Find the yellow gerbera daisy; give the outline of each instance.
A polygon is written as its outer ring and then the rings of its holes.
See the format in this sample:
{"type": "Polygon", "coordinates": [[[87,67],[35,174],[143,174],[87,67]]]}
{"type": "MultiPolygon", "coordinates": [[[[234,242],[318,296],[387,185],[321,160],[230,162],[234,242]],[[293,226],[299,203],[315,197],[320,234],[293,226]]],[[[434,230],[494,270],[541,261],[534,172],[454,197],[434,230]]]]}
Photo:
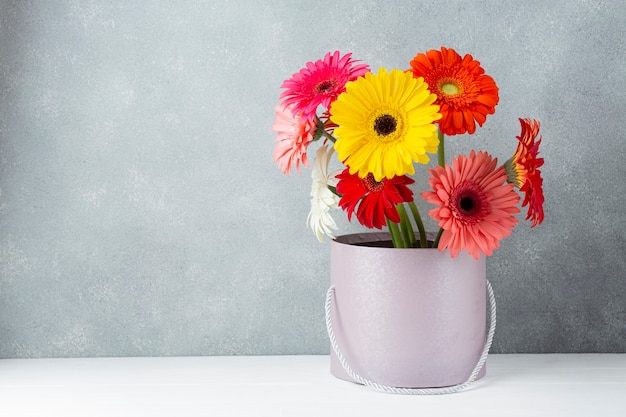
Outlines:
{"type": "Polygon", "coordinates": [[[334,146],[340,160],[349,167],[350,174],[358,173],[359,177],[364,178],[371,172],[376,181],[406,174],[414,174],[413,162],[428,163],[429,159],[427,153],[435,153],[439,142],[434,122],[440,118],[439,106],[433,104],[437,97],[428,90],[428,86],[422,78],[414,78],[412,73],[394,69],[389,72],[382,67],[376,75],[370,72],[356,80],[346,84],[346,90],[331,105],[331,121],[339,126],[334,130],[337,140],[334,146]]]}

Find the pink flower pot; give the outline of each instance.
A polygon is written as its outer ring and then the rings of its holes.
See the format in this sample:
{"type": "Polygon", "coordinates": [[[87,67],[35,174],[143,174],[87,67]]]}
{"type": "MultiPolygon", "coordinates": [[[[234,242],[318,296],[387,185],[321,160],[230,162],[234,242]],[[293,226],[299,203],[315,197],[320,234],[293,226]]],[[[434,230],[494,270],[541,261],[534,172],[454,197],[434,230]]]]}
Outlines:
{"type": "MultiPolygon", "coordinates": [[[[356,374],[375,383],[395,387],[419,388],[444,387],[465,383],[477,364],[485,347],[486,329],[486,257],[476,260],[464,251],[453,259],[447,251],[440,252],[436,249],[398,249],[378,246],[390,236],[385,233],[365,233],[341,236],[331,243],[330,265],[331,285],[335,287],[331,318],[335,337],[346,361],[356,374]]],[[[338,378],[357,382],[349,376],[331,347],[331,374],[338,378]]],[[[484,367],[477,377],[485,375],[484,367]]]]}

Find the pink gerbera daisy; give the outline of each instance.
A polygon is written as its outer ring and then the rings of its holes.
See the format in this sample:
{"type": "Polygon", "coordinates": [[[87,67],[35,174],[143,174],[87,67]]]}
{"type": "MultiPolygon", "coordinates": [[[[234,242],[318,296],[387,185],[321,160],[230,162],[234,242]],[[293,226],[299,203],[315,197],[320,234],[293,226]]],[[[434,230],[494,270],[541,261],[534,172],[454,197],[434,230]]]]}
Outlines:
{"type": "Polygon", "coordinates": [[[429,170],[431,177],[429,181],[433,191],[426,191],[421,194],[425,200],[440,207],[429,211],[430,216],[439,222],[439,226],[444,229],[439,244],[439,250],[449,249],[452,257],[456,257],[460,251],[464,249],[477,259],[483,254],[490,256],[499,246],[499,241],[510,234],[518,220],[514,215],[520,212],[517,206],[521,197],[514,191],[514,185],[506,182],[507,178],[505,168],[497,167],[497,159],[493,159],[488,153],[471,151],[469,157],[462,155],[452,161],[452,167],[448,165],[429,170]]]}
{"type": "Polygon", "coordinates": [[[292,106],[294,114],[301,114],[303,119],[311,121],[315,119],[317,109],[321,105],[327,110],[338,95],[345,91],[345,83],[355,80],[369,71],[369,66],[365,64],[354,64],[359,61],[351,60],[351,52],[341,57],[339,51],[332,53],[327,53],[324,58],[315,62],[307,62],[306,67],[293,74],[291,78],[284,81],[281,87],[287,89],[281,94],[280,99],[283,104],[292,106]]]}
{"type": "Polygon", "coordinates": [[[313,134],[315,131],[315,123],[307,120],[302,119],[299,115],[294,116],[291,107],[286,108],[281,105],[275,105],[276,117],[272,129],[278,133],[275,140],[276,144],[274,151],[274,162],[278,163],[280,168],[284,174],[289,174],[294,164],[299,174],[301,172],[300,167],[301,162],[305,167],[309,167],[306,151],[308,146],[313,139],[313,134]]]}

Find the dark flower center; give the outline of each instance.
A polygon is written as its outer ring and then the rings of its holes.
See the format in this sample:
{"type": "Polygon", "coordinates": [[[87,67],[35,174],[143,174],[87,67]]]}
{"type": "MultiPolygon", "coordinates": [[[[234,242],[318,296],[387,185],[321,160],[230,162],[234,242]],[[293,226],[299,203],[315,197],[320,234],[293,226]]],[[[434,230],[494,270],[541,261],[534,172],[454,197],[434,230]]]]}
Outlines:
{"type": "Polygon", "coordinates": [[[474,206],[474,202],[472,198],[467,196],[462,198],[461,199],[459,206],[460,204],[461,209],[467,212],[470,212],[474,206]]]}
{"type": "Polygon", "coordinates": [[[466,224],[473,224],[482,220],[490,211],[490,206],[487,197],[478,185],[472,181],[466,181],[460,184],[452,194],[451,199],[451,208],[456,218],[466,224]]]}
{"type": "Polygon", "coordinates": [[[376,181],[372,173],[368,173],[368,174],[363,180],[364,183],[369,192],[373,192],[374,193],[379,192],[383,190],[384,186],[385,179],[383,178],[380,182],[376,181]]]}
{"type": "Polygon", "coordinates": [[[316,94],[323,94],[333,90],[337,85],[337,81],[330,79],[329,80],[325,80],[316,85],[315,90],[316,94]]]}
{"type": "Polygon", "coordinates": [[[397,121],[392,115],[384,114],[378,117],[377,117],[374,123],[374,129],[378,135],[383,136],[387,136],[391,134],[396,131],[397,125],[397,121]]]}

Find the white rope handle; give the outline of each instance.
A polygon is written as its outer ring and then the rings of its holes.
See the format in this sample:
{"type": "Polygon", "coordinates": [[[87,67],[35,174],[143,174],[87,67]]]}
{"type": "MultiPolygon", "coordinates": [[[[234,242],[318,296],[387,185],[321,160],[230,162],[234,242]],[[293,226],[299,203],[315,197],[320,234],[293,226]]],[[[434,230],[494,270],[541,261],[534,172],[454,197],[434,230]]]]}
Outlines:
{"type": "Polygon", "coordinates": [[[483,351],[479,360],[467,381],[463,383],[453,386],[440,388],[402,388],[383,385],[373,382],[362,377],[354,372],[347,362],[339,347],[334,334],[331,315],[331,305],[335,295],[335,286],[331,286],[327,292],[325,307],[326,325],[331,345],[340,363],[349,376],[360,383],[376,390],[388,393],[411,395],[435,395],[455,393],[464,389],[474,382],[485,363],[494,337],[496,325],[496,305],[494,293],[490,281],[486,281],[490,307],[490,326],[483,351]]]}

